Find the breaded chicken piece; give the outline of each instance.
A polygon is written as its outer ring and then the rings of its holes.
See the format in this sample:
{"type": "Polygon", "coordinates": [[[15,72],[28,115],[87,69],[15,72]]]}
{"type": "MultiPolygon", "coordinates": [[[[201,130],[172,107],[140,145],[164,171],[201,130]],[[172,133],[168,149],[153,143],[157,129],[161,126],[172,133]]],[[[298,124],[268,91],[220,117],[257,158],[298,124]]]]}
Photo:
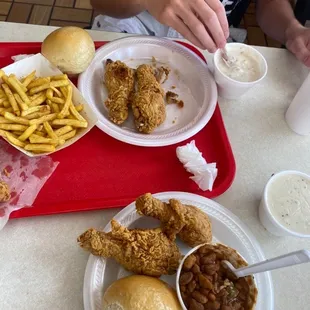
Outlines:
{"type": "Polygon", "coordinates": [[[160,84],[156,79],[154,70],[151,66],[143,64],[138,67],[136,71],[137,81],[137,91],[133,97],[132,106],[136,126],[139,131],[145,133],[150,133],[154,131],[154,129],[163,123],[166,117],[166,111],[164,99],[164,92],[160,84]]]}
{"type": "Polygon", "coordinates": [[[128,117],[128,107],[130,104],[130,99],[134,90],[134,70],[130,68],[125,64],[120,61],[113,62],[110,58],[106,62],[105,80],[105,84],[107,88],[108,92],[108,98],[105,103],[107,107],[109,112],[109,116],[110,120],[116,124],[122,124],[128,117]]]}
{"type": "Polygon", "coordinates": [[[206,213],[194,206],[188,205],[184,205],[178,200],[174,199],[170,199],[168,204],[155,198],[149,193],[147,193],[139,197],[136,201],[136,209],[139,214],[153,217],[161,221],[163,230],[172,241],[178,235],[183,242],[192,247],[196,246],[203,243],[209,243],[212,239],[211,223],[206,213]]]}
{"type": "Polygon", "coordinates": [[[108,233],[101,232],[94,229],[89,229],[78,238],[81,247],[95,255],[100,256],[113,258],[126,269],[137,274],[147,275],[151,276],[158,277],[164,274],[174,274],[178,267],[181,256],[177,245],[166,236],[160,228],[154,229],[128,229],[112,219],[111,224],[112,230],[108,233]]]}
{"type": "Polygon", "coordinates": [[[0,181],[0,203],[3,202],[5,202],[9,200],[11,196],[10,193],[9,187],[8,187],[7,183],[3,182],[5,181],[0,181]]]}

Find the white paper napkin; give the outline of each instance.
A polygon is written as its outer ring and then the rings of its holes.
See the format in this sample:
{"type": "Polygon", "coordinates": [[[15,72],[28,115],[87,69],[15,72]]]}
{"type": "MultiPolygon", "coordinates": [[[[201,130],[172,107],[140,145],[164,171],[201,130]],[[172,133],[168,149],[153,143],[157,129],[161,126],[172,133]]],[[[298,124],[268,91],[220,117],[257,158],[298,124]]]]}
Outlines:
{"type": "Polygon", "coordinates": [[[202,154],[195,145],[195,141],[194,140],[189,143],[183,146],[177,147],[176,152],[178,158],[185,168],[189,173],[194,174],[190,178],[204,191],[208,190],[212,191],[213,185],[215,180],[217,176],[218,170],[216,167],[216,163],[212,163],[208,164],[202,155],[202,154]]]}

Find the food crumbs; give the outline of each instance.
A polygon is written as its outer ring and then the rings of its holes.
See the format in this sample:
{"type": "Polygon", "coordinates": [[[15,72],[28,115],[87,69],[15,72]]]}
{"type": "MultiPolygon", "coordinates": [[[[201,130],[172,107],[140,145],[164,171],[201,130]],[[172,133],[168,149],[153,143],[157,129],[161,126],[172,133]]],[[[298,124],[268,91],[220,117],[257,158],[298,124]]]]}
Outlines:
{"type": "Polygon", "coordinates": [[[3,170],[3,174],[7,177],[11,176],[10,175],[10,174],[5,167],[3,170]]]}
{"type": "Polygon", "coordinates": [[[177,87],[173,85],[172,84],[171,89],[175,89],[177,87]]]}

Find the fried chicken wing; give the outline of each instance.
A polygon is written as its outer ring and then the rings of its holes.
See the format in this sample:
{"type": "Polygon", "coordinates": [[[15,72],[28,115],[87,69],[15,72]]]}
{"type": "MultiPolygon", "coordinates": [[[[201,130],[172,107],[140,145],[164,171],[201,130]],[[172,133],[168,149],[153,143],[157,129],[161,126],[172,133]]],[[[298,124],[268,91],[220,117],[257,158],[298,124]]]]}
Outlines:
{"type": "Polygon", "coordinates": [[[108,92],[108,98],[105,103],[107,107],[109,112],[109,116],[110,120],[116,124],[122,124],[128,117],[128,107],[130,104],[130,99],[134,90],[134,70],[128,67],[127,65],[120,61],[113,62],[110,58],[106,62],[105,80],[105,84],[107,88],[108,92]]]}
{"type": "Polygon", "coordinates": [[[179,201],[175,199],[170,199],[168,204],[153,197],[148,193],[141,196],[136,200],[136,209],[139,214],[153,217],[161,221],[163,230],[171,240],[174,240],[177,234],[179,235],[180,239],[188,245],[194,247],[200,244],[211,242],[212,238],[211,222],[206,214],[194,206],[188,205],[184,205],[179,201]]]}
{"type": "Polygon", "coordinates": [[[77,239],[81,247],[95,255],[100,256],[113,258],[126,269],[137,274],[147,275],[151,276],[158,277],[164,274],[171,274],[175,273],[178,267],[181,256],[177,245],[166,236],[160,228],[154,229],[128,229],[112,219],[111,224],[112,230],[108,233],[101,232],[94,229],[89,229],[77,239]]]}
{"type": "Polygon", "coordinates": [[[133,112],[135,120],[135,124],[137,128],[140,132],[146,133],[150,133],[154,131],[154,129],[163,123],[166,117],[166,111],[164,99],[164,92],[160,84],[156,79],[154,70],[151,66],[143,64],[138,67],[136,71],[137,81],[137,90],[133,98],[132,104],[133,112]]]}

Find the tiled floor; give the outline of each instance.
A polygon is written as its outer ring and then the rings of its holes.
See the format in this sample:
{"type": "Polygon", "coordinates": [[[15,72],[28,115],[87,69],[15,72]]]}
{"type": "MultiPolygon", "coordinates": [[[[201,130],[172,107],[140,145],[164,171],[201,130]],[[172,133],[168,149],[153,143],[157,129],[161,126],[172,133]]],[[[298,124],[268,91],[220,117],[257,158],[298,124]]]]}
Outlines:
{"type": "MultiPolygon", "coordinates": [[[[96,14],[92,9],[89,0],[0,0],[0,21],[16,22],[42,25],[63,26],[72,25],[82,27],[82,28],[90,26],[96,14]]],[[[241,26],[247,29],[248,33],[247,43],[253,45],[280,47],[279,43],[265,36],[257,24],[255,16],[255,4],[251,3],[249,8],[241,24],[241,26]]]]}

